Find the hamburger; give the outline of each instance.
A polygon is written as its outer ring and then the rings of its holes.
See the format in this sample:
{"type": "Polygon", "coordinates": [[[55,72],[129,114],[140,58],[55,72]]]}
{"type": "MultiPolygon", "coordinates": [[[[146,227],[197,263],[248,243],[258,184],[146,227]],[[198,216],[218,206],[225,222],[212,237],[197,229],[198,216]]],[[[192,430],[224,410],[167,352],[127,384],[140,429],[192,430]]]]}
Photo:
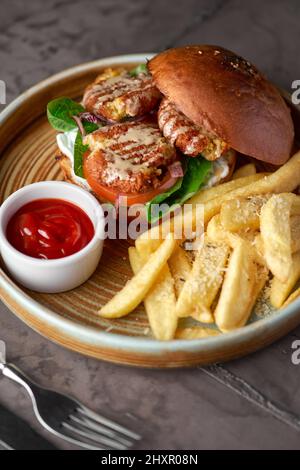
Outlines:
{"type": "Polygon", "coordinates": [[[220,47],[210,46],[187,46],[166,51],[153,58],[149,63],[148,67],[156,85],[169,102],[183,115],[202,132],[209,137],[211,142],[217,142],[220,146],[226,145],[245,155],[276,165],[281,165],[286,162],[290,155],[294,138],[294,128],[289,109],[278,91],[250,62],[227,50],[220,47]]]}
{"type": "Polygon", "coordinates": [[[63,97],[48,104],[48,119],[55,129],[61,132],[57,137],[59,150],[57,157],[66,179],[93,192],[100,201],[118,204],[120,196],[126,196],[126,204],[143,203],[148,207],[148,219],[151,220],[151,205],[164,202],[171,208],[175,204],[182,204],[198,191],[225,181],[231,177],[238,157],[239,161],[250,157],[269,164],[278,165],[284,164],[290,156],[294,139],[294,129],[289,109],[277,89],[248,61],[227,50],[217,46],[200,45],[175,48],[158,54],[148,62],[130,71],[122,68],[106,69],[85,89],[81,105],[63,97]]]}

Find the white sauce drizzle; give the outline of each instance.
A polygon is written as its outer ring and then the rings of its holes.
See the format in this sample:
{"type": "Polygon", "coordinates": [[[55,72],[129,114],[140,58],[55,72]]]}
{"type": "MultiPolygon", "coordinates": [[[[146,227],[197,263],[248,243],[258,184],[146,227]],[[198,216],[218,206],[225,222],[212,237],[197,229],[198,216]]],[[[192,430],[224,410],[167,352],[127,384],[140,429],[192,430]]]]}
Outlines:
{"type": "MultiPolygon", "coordinates": [[[[103,104],[108,101],[112,101],[117,98],[131,91],[137,91],[142,89],[145,96],[147,95],[147,91],[154,86],[150,77],[145,76],[134,78],[127,76],[127,72],[124,72],[117,76],[111,77],[99,83],[95,83],[89,90],[87,90],[83,98],[83,105],[85,105],[91,97],[98,95],[95,105],[95,111],[98,112],[103,104]]],[[[131,97],[130,110],[130,114],[134,113],[135,109],[139,106],[139,100],[131,97]]]]}
{"type": "Polygon", "coordinates": [[[95,151],[103,149],[105,150],[107,165],[106,169],[104,170],[105,180],[107,183],[111,183],[117,179],[124,180],[130,179],[130,175],[141,172],[147,174],[150,161],[141,162],[143,154],[148,150],[146,149],[140,149],[139,146],[154,146],[157,142],[157,137],[161,135],[157,129],[141,125],[134,127],[130,127],[122,134],[117,133],[117,137],[113,137],[109,138],[109,146],[105,145],[107,143],[107,139],[101,139],[101,130],[99,131],[98,135],[100,138],[97,139],[97,134],[90,134],[85,138],[85,142],[89,144],[91,151],[95,151]],[[115,151],[111,149],[114,145],[118,145],[123,144],[121,148],[115,151]],[[135,151],[142,156],[139,158],[132,158],[132,155],[135,151]],[[120,155],[120,150],[125,154],[120,155]]]}
{"type": "MultiPolygon", "coordinates": [[[[85,179],[74,174],[74,146],[77,133],[77,130],[73,130],[63,133],[57,135],[57,144],[61,152],[70,159],[71,165],[71,172],[73,180],[89,191],[91,188],[85,179]]],[[[131,161],[127,159],[118,159],[118,165],[113,164],[107,167],[107,183],[112,182],[118,177],[121,179],[128,177],[128,169],[139,171],[139,164],[133,165],[131,161]]],[[[227,177],[229,173],[229,165],[226,157],[222,157],[213,162],[212,170],[204,187],[203,188],[209,188],[219,183],[222,179],[227,177]]],[[[138,140],[141,139],[143,134],[143,143],[148,142],[148,144],[152,142],[154,138],[151,134],[151,128],[146,138],[143,132],[139,133],[139,131],[130,128],[129,136],[138,140]]],[[[100,149],[100,142],[98,141],[97,143],[100,149]]],[[[145,164],[143,164],[143,168],[145,169],[145,164]]]]}

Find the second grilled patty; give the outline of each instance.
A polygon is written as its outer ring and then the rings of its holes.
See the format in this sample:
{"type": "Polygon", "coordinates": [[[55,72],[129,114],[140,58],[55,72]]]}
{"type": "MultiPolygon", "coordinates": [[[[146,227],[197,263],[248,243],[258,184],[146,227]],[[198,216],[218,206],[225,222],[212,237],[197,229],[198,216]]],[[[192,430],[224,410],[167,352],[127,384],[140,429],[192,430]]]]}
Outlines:
{"type": "Polygon", "coordinates": [[[208,160],[216,160],[229,149],[229,146],[221,139],[206,130],[195,125],[184,114],[179,111],[173,103],[166,98],[164,98],[160,105],[158,113],[158,124],[163,134],[169,142],[179,148],[182,153],[189,156],[195,157],[201,154],[208,160]]]}

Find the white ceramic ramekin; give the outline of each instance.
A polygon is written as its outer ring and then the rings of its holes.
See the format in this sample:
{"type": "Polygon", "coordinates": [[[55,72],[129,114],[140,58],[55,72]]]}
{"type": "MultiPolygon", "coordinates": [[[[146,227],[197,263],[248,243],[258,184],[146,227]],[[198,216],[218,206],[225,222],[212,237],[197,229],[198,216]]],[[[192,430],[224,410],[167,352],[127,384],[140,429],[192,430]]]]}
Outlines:
{"type": "Polygon", "coordinates": [[[94,272],[99,262],[103,248],[105,223],[103,211],[98,201],[86,191],[69,183],[53,181],[46,181],[31,184],[20,189],[7,198],[0,208],[0,248],[2,257],[7,269],[17,282],[30,289],[41,292],[54,293],[66,291],[74,288],[85,282],[94,272]],[[95,233],[91,241],[79,252],[64,258],[48,260],[37,259],[23,254],[14,248],[8,241],[6,237],[6,228],[10,219],[20,207],[31,201],[45,198],[62,199],[73,203],[80,207],[89,217],[94,225],[95,233]]]}

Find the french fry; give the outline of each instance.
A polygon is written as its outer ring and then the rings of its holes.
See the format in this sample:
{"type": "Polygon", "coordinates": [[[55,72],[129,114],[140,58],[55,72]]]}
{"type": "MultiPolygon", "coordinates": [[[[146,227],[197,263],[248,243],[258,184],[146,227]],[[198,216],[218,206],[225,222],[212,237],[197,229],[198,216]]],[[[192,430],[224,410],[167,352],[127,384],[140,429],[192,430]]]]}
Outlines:
{"type": "Polygon", "coordinates": [[[189,209],[185,213],[177,215],[142,234],[136,241],[136,247],[129,250],[132,265],[136,274],[123,290],[101,310],[109,318],[117,318],[130,312],[143,299],[154,336],[159,339],[206,337],[206,329],[180,328],[175,332],[178,317],[190,316],[201,322],[212,322],[214,318],[219,329],[224,332],[241,327],[247,322],[259,294],[266,282],[270,269],[274,275],[271,283],[270,301],[274,307],[279,308],[299,293],[291,293],[300,277],[300,196],[291,193],[300,185],[300,152],[297,152],[287,163],[271,174],[255,173],[254,164],[246,165],[235,173],[235,180],[200,192],[188,201],[189,209]],[[191,268],[185,252],[181,248],[174,251],[177,239],[190,241],[200,233],[187,237],[186,232],[194,234],[200,216],[207,232],[203,247],[197,251],[195,260],[191,268]],[[174,243],[167,256],[164,248],[169,236],[174,243]],[[153,269],[153,258],[158,267],[159,273],[153,269]],[[134,258],[139,267],[134,268],[134,258]]]}
{"type": "Polygon", "coordinates": [[[268,279],[269,275],[269,271],[267,267],[268,266],[263,266],[258,264],[257,267],[256,285],[254,295],[254,304],[258,296],[264,287],[268,279]]]}
{"type": "MultiPolygon", "coordinates": [[[[284,165],[275,172],[256,181],[248,185],[225,194],[221,197],[208,201],[204,209],[204,225],[215,215],[219,212],[223,203],[228,200],[238,198],[244,198],[262,194],[277,193],[275,194],[286,192],[293,191],[300,185],[300,150],[284,165]]],[[[196,196],[189,201],[195,200],[196,196]]],[[[241,181],[238,178],[235,182],[241,181]]]]}
{"type": "Polygon", "coordinates": [[[239,178],[244,177],[250,176],[256,174],[256,168],[254,164],[252,162],[241,167],[234,172],[232,178],[234,180],[239,178]]]}
{"type": "Polygon", "coordinates": [[[284,303],[281,308],[285,308],[293,302],[298,298],[300,297],[300,287],[292,293],[284,303]]]}
{"type": "MultiPolygon", "coordinates": [[[[167,264],[164,265],[155,283],[145,296],[144,303],[150,326],[154,337],[159,340],[164,341],[173,339],[177,326],[178,319],[175,313],[176,301],[174,286],[174,281],[170,272],[167,264]]],[[[140,271],[147,261],[146,257],[142,258],[134,247],[129,247],[129,260],[134,274],[137,275],[140,271]]]]}
{"type": "Polygon", "coordinates": [[[224,244],[211,243],[209,240],[205,240],[204,244],[197,253],[193,264],[191,272],[184,285],[180,293],[176,306],[176,312],[179,318],[189,316],[193,313],[193,318],[200,319],[199,315],[205,313],[208,317],[210,314],[210,308],[222,284],[224,274],[224,270],[230,249],[224,244]]]}
{"type": "Polygon", "coordinates": [[[292,290],[300,278],[300,252],[296,252],[292,257],[292,267],[290,275],[288,279],[284,282],[280,281],[277,277],[274,277],[271,282],[270,297],[270,301],[272,306],[276,308],[280,308],[284,303],[292,291],[292,290]]]}
{"type": "Polygon", "coordinates": [[[269,173],[257,173],[257,174],[240,178],[237,180],[232,180],[210,188],[201,191],[191,198],[188,202],[195,204],[205,203],[214,199],[222,197],[226,194],[230,193],[241,188],[245,187],[262,179],[269,175],[269,173]]]}
{"type": "Polygon", "coordinates": [[[178,297],[181,291],[183,286],[191,271],[191,265],[185,250],[178,246],[174,251],[168,261],[168,263],[172,276],[174,280],[176,296],[178,297]]]}
{"type": "Polygon", "coordinates": [[[300,183],[300,151],[299,151],[289,159],[286,164],[282,165],[278,170],[270,174],[266,177],[258,181],[253,183],[247,187],[246,191],[240,190],[240,196],[248,197],[252,195],[272,193],[276,193],[291,192],[295,190],[300,183]]]}
{"type": "Polygon", "coordinates": [[[257,263],[263,266],[266,265],[262,255],[256,250],[255,242],[256,232],[250,231],[242,231],[237,233],[233,233],[225,230],[221,223],[220,214],[217,214],[210,220],[207,226],[207,236],[212,240],[216,242],[228,244],[231,248],[235,248],[236,244],[238,244],[241,239],[246,243],[248,247],[248,251],[250,252],[257,263]]]}
{"type": "MultiPolygon", "coordinates": [[[[195,224],[197,205],[204,203],[204,224],[207,224],[211,218],[219,212],[221,207],[224,202],[231,199],[248,197],[261,194],[278,193],[293,191],[300,185],[300,152],[297,152],[289,161],[275,172],[271,174],[259,173],[244,178],[240,178],[200,192],[189,200],[188,203],[193,205],[195,208],[183,217],[183,221],[186,226],[193,228],[195,224]]],[[[178,220],[175,215],[171,224],[167,221],[158,226],[154,227],[140,235],[136,241],[136,247],[139,252],[147,251],[152,252],[160,245],[161,241],[164,237],[164,233],[172,232],[177,224],[182,224],[182,218],[178,220]]]]}
{"type": "MultiPolygon", "coordinates": [[[[290,221],[291,227],[291,246],[292,254],[293,254],[300,250],[300,217],[298,216],[293,216],[295,217],[291,217],[290,221]]],[[[264,246],[262,238],[260,233],[258,233],[255,237],[253,243],[257,251],[261,257],[264,257],[264,246]]]]}
{"type": "MultiPolygon", "coordinates": [[[[190,274],[192,267],[191,263],[187,255],[186,251],[179,247],[173,252],[168,262],[173,279],[174,277],[176,297],[178,299],[179,295],[186,280],[190,274]]],[[[200,322],[210,324],[214,322],[214,318],[212,314],[209,310],[198,312],[192,309],[190,316],[200,322]]]]}
{"type": "MultiPolygon", "coordinates": [[[[259,232],[255,230],[251,229],[247,230],[248,229],[242,229],[234,234],[247,241],[253,245],[254,245],[256,236],[260,233],[259,232]]],[[[266,263],[262,263],[260,264],[264,264],[266,263]]]]}
{"type": "Polygon", "coordinates": [[[262,208],[260,219],[261,233],[264,249],[264,256],[267,264],[273,275],[283,282],[287,281],[290,275],[292,268],[291,228],[290,221],[290,217],[291,209],[294,197],[297,198],[294,194],[288,193],[273,195],[267,203],[262,208]]]}
{"type": "Polygon", "coordinates": [[[223,226],[222,226],[220,218],[220,214],[217,214],[210,220],[207,226],[207,236],[212,240],[216,242],[223,243],[225,243],[231,246],[235,243],[233,241],[236,237],[231,233],[227,231],[225,231],[223,226]]]}
{"type": "Polygon", "coordinates": [[[300,196],[292,193],[288,193],[290,196],[292,202],[291,211],[291,216],[300,216],[300,196]]]}
{"type": "Polygon", "coordinates": [[[264,258],[264,247],[262,238],[260,233],[258,233],[255,237],[253,243],[253,245],[257,251],[259,255],[263,258],[264,258]]]}
{"type": "MultiPolygon", "coordinates": [[[[198,209],[196,206],[221,197],[229,193],[262,179],[269,174],[265,173],[261,173],[245,177],[234,181],[230,181],[214,187],[201,191],[185,203],[195,206],[191,210],[184,214],[183,221],[184,226],[194,229],[195,225],[195,219],[198,217],[202,217],[202,208],[198,209]]],[[[161,243],[161,241],[169,231],[173,232],[175,228],[180,226],[182,222],[182,216],[175,216],[171,221],[167,220],[151,228],[139,236],[136,241],[136,247],[139,253],[150,253],[156,250],[161,243]]],[[[220,205],[217,206],[216,214],[219,210],[220,205]]]]}
{"type": "Polygon", "coordinates": [[[156,251],[150,255],[147,261],[139,272],[129,280],[122,290],[117,293],[109,302],[100,309],[99,315],[106,318],[119,318],[128,314],[136,308],[143,300],[155,282],[163,268],[166,264],[177,244],[172,233],[170,233],[156,251]]]}
{"type": "Polygon", "coordinates": [[[223,332],[229,331],[244,325],[249,318],[253,304],[253,299],[256,294],[257,278],[257,267],[246,242],[240,239],[236,245],[230,257],[220,296],[217,306],[214,313],[217,326],[223,332]]]}
{"type": "Polygon", "coordinates": [[[213,324],[214,322],[214,318],[213,314],[211,310],[205,307],[201,310],[198,308],[192,311],[191,312],[190,317],[201,323],[209,324],[213,324]]]}
{"type": "Polygon", "coordinates": [[[270,196],[263,195],[261,196],[256,196],[244,199],[245,198],[238,198],[227,201],[222,204],[220,214],[221,225],[227,230],[234,232],[248,229],[258,230],[260,227],[260,214],[262,206],[266,203],[270,196]]]}
{"type": "MultiPolygon", "coordinates": [[[[269,276],[269,271],[267,267],[262,265],[256,264],[256,277],[255,284],[252,297],[252,300],[249,306],[249,308],[250,314],[257,300],[267,281],[269,276]]],[[[246,318],[242,318],[240,323],[237,326],[237,328],[244,326],[247,321],[248,317],[246,318]]]]}
{"type": "MultiPolygon", "coordinates": [[[[175,238],[185,240],[184,233],[193,231],[196,224],[196,220],[203,222],[203,206],[195,208],[189,206],[184,212],[176,215],[172,218],[163,222],[159,225],[153,227],[139,236],[135,243],[137,249],[139,253],[150,254],[158,248],[168,233],[175,233],[175,238]]],[[[189,201],[187,201],[188,205],[189,201]]]]}
{"type": "Polygon", "coordinates": [[[186,327],[184,328],[178,328],[175,335],[175,339],[187,340],[198,339],[206,338],[207,337],[220,335],[220,333],[218,330],[210,328],[198,327],[186,327]]]}

